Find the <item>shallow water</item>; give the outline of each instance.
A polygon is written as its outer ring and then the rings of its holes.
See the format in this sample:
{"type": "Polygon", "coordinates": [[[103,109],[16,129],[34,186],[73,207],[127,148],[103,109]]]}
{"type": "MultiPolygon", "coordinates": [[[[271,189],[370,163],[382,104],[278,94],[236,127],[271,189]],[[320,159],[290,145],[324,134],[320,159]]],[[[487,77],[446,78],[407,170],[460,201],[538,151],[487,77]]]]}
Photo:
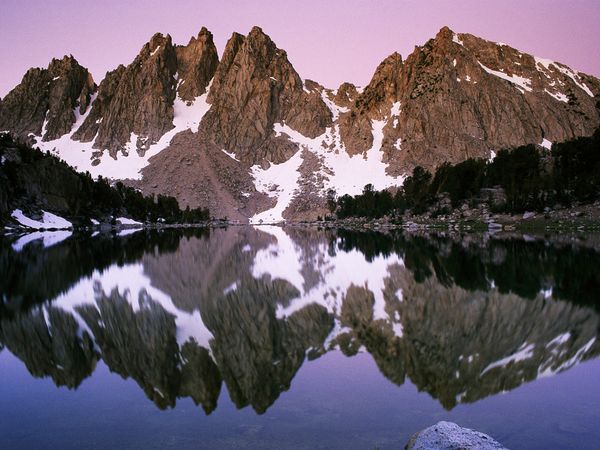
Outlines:
{"type": "Polygon", "coordinates": [[[598,448],[600,415],[600,296],[600,254],[590,240],[476,235],[379,234],[270,227],[232,227],[217,230],[141,231],[124,235],[75,236],[64,233],[0,239],[0,408],[0,448],[95,448],[99,447],[204,448],[402,448],[412,433],[443,419],[488,433],[510,448],[598,448]]]}

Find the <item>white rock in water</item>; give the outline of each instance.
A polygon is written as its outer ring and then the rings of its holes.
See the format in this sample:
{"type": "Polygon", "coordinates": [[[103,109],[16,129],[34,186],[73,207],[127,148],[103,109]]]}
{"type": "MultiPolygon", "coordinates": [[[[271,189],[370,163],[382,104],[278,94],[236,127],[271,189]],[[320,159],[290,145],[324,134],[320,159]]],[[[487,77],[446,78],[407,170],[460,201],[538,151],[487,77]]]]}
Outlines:
{"type": "Polygon", "coordinates": [[[455,450],[464,449],[491,450],[506,449],[505,447],[486,434],[462,427],[452,422],[442,421],[413,435],[406,446],[406,450],[455,450]]]}

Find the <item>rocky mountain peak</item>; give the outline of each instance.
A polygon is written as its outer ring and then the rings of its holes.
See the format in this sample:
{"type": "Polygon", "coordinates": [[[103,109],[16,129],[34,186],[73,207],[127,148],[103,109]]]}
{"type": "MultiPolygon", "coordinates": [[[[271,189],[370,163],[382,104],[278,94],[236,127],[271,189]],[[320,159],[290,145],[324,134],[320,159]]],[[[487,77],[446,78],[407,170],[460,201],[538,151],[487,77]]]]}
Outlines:
{"type": "Polygon", "coordinates": [[[204,27],[203,27],[196,37],[192,37],[186,46],[176,46],[178,80],[177,91],[180,98],[188,102],[205,93],[208,86],[213,77],[219,62],[217,50],[213,41],[213,34],[204,27]]]}
{"type": "Polygon", "coordinates": [[[348,107],[352,106],[359,95],[357,88],[354,84],[345,82],[340,85],[335,93],[334,97],[334,101],[337,105],[348,108],[348,107]]]}
{"type": "Polygon", "coordinates": [[[235,32],[227,43],[221,62],[218,66],[208,98],[211,108],[202,121],[201,128],[215,144],[229,151],[234,151],[239,158],[252,163],[267,162],[281,162],[288,159],[298,148],[286,139],[279,139],[273,129],[274,123],[285,123],[307,136],[314,137],[322,133],[327,125],[331,123],[331,113],[322,100],[319,93],[305,90],[303,82],[287,58],[286,52],[280,49],[260,27],[254,27],[246,37],[235,32]]]}
{"type": "MultiPolygon", "coordinates": [[[[403,61],[400,53],[394,52],[382,61],[377,68],[370,82],[357,100],[356,108],[361,111],[368,110],[377,109],[384,105],[388,106],[399,98],[401,94],[399,82],[402,74],[403,61]]],[[[380,115],[387,114],[388,111],[378,111],[380,115]]]]}
{"type": "Polygon", "coordinates": [[[452,30],[447,26],[443,26],[438,32],[435,37],[434,39],[437,41],[450,40],[452,40],[455,34],[453,30],[452,30]]]}
{"type": "Polygon", "coordinates": [[[373,143],[372,120],[382,120],[389,116],[393,104],[399,101],[402,94],[401,89],[401,83],[403,67],[403,61],[400,53],[394,52],[382,61],[377,68],[371,80],[363,92],[359,94],[352,104],[349,112],[340,116],[340,132],[349,154],[360,154],[371,148],[373,143]]]}
{"type": "Polygon", "coordinates": [[[173,127],[173,104],[175,97],[175,75],[177,71],[177,55],[170,36],[156,33],[143,47],[132,63],[126,67],[121,66],[106,75],[99,87],[98,96],[89,115],[75,134],[75,138],[85,142],[94,141],[94,147],[100,150],[108,149],[114,157],[119,150],[125,152],[126,144],[130,143],[129,149],[135,149],[142,155],[148,147],[157,141],[162,135],[173,127]]]}
{"type": "Polygon", "coordinates": [[[166,36],[159,32],[156,32],[151,38],[143,47],[142,52],[144,52],[144,50],[148,50],[152,52],[156,51],[157,47],[163,45],[168,46],[172,46],[172,38],[168,33],[166,36]]]}
{"type": "Polygon", "coordinates": [[[9,92],[0,105],[0,129],[10,130],[16,135],[26,139],[31,133],[42,136],[44,140],[51,140],[57,138],[70,131],[76,120],[76,114],[82,114],[86,112],[92,95],[96,90],[96,86],[92,77],[86,68],[82,67],[71,54],[60,59],[53,59],[46,69],[35,68],[28,70],[19,85],[9,92]]]}

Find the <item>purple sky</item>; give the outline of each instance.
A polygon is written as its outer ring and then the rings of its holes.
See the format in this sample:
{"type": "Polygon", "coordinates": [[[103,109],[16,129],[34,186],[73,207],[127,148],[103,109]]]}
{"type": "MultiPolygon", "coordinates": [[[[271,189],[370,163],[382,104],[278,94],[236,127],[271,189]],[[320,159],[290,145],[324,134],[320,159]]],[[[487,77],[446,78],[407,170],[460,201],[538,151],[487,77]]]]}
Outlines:
{"type": "Polygon", "coordinates": [[[492,40],[504,42],[526,52],[563,62],[578,70],[600,76],[600,0],[508,0],[496,1],[474,0],[307,0],[301,1],[267,0],[196,1],[138,0],[0,0],[0,93],[2,97],[20,81],[23,74],[31,66],[46,67],[51,58],[71,53],[92,72],[97,82],[120,63],[129,64],[155,31],[171,34],[175,43],[185,43],[204,26],[212,31],[220,54],[233,30],[246,34],[254,24],[262,27],[280,47],[286,50],[291,61],[302,77],[316,80],[328,87],[336,87],[344,80],[365,86],[381,59],[398,50],[405,58],[416,45],[421,45],[445,24],[457,32],[468,32],[492,40]]]}

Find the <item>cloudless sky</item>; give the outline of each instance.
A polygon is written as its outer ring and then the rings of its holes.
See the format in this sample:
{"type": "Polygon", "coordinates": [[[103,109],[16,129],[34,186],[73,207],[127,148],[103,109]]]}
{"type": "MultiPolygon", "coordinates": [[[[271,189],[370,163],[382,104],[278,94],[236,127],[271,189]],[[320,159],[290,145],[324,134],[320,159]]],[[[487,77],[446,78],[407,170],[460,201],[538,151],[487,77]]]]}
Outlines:
{"type": "Polygon", "coordinates": [[[28,67],[47,67],[51,58],[71,54],[84,66],[90,69],[98,84],[107,71],[131,62],[143,45],[157,31],[171,34],[175,43],[184,44],[204,26],[213,32],[220,55],[233,30],[246,35],[253,25],[259,25],[284,50],[302,77],[316,80],[328,87],[335,87],[345,80],[365,86],[380,61],[395,50],[405,57],[417,46],[433,37],[445,24],[457,32],[468,32],[487,39],[504,42],[523,51],[562,62],[578,70],[600,76],[600,0],[369,0],[221,0],[217,1],[201,0],[0,0],[0,93],[2,97],[19,82],[28,67]]]}

